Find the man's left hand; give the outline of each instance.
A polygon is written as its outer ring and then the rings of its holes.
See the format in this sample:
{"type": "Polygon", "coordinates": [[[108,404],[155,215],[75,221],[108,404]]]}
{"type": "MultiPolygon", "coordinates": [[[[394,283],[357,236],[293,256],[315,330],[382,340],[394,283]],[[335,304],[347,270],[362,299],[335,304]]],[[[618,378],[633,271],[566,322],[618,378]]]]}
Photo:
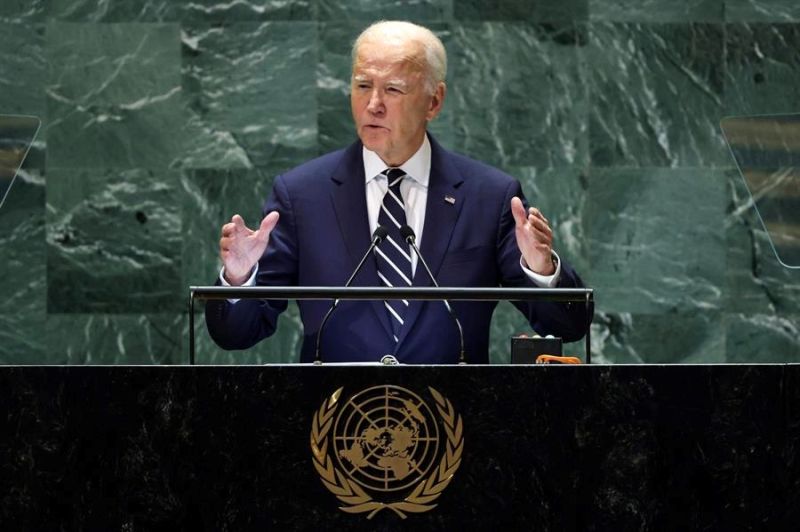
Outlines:
{"type": "Polygon", "coordinates": [[[529,269],[540,275],[553,275],[556,270],[552,254],[552,232],[548,221],[538,209],[531,207],[526,212],[522,202],[517,196],[511,199],[511,209],[516,223],[515,232],[518,246],[529,269]]]}

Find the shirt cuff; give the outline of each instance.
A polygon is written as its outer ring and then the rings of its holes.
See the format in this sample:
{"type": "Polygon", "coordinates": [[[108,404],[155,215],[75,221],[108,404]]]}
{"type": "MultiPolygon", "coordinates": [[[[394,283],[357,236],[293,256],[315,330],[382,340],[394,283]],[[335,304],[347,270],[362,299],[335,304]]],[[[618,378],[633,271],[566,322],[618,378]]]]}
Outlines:
{"type": "Polygon", "coordinates": [[[556,269],[552,275],[541,275],[530,270],[525,262],[523,257],[520,257],[520,265],[523,271],[530,280],[536,285],[541,288],[552,288],[556,287],[560,278],[561,268],[560,260],[557,254],[554,250],[551,250],[556,269]]]}
{"type": "MultiPolygon", "coordinates": [[[[255,280],[258,269],[258,264],[256,264],[250,276],[241,286],[255,286],[256,282],[255,280]]],[[[223,265],[219,275],[219,279],[222,286],[232,286],[225,278],[224,274],[225,270],[223,265]]],[[[241,299],[228,299],[227,301],[230,303],[236,303],[241,299]]]]}

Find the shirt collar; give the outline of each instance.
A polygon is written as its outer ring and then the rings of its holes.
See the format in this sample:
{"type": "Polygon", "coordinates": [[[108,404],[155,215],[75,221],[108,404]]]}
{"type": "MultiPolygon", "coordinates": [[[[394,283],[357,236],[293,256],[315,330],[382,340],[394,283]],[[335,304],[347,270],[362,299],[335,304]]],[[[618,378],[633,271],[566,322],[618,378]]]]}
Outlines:
{"type": "MultiPolygon", "coordinates": [[[[430,175],[431,161],[431,145],[426,134],[422,144],[415,154],[404,163],[400,167],[409,177],[424,187],[428,187],[430,175]]],[[[365,147],[362,147],[363,159],[365,173],[366,183],[379,176],[388,166],[375,152],[369,150],[365,147]]]]}

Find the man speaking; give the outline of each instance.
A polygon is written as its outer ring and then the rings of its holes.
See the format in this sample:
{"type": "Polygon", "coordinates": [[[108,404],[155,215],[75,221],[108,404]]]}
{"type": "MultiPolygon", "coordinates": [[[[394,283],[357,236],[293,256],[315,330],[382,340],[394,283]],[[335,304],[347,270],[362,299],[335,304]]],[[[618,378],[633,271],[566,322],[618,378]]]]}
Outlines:
{"type": "MultiPolygon", "coordinates": [[[[405,238],[411,233],[440,286],[477,287],[582,287],[580,277],[553,251],[552,232],[546,217],[534,207],[526,209],[520,182],[496,169],[443,149],[425,129],[439,113],[445,100],[446,52],[440,40],[428,29],[406,22],[379,22],[366,29],[352,46],[351,109],[359,140],[346,148],[318,158],[278,176],[263,210],[264,218],[256,229],[249,228],[238,214],[223,226],[219,249],[223,264],[220,285],[343,286],[373,241],[381,240],[352,282],[352,286],[432,286],[432,281],[405,238]]],[[[378,361],[384,354],[392,354],[402,363],[457,363],[460,349],[457,328],[442,301],[343,301],[326,324],[320,344],[323,361],[378,361]]],[[[244,300],[207,302],[206,321],[211,337],[224,349],[244,349],[271,335],[287,302],[244,300]]],[[[536,331],[578,341],[585,333],[589,322],[584,306],[559,303],[515,303],[536,331]]],[[[452,309],[463,325],[466,359],[468,363],[488,363],[489,327],[496,302],[455,302],[452,309]]],[[[304,330],[301,362],[313,361],[320,324],[331,305],[330,301],[299,301],[304,330]]]]}

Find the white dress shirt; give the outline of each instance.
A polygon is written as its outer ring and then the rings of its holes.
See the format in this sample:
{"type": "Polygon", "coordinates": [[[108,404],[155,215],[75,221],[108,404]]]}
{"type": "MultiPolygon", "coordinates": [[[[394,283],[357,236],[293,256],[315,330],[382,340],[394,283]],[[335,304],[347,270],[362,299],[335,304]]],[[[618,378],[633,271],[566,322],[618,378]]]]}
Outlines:
{"type": "MultiPolygon", "coordinates": [[[[426,134],[422,144],[415,154],[399,167],[408,177],[401,182],[400,189],[405,207],[407,223],[415,231],[417,247],[421,247],[423,238],[426,206],[431,165],[431,146],[426,134]]],[[[363,160],[365,175],[366,197],[370,235],[374,232],[378,225],[378,218],[384,196],[388,188],[388,179],[381,173],[389,167],[377,154],[363,147],[363,160]]],[[[556,270],[551,276],[540,275],[527,268],[524,259],[520,258],[520,266],[533,283],[540,287],[548,288],[555,287],[560,276],[561,266],[557,254],[553,251],[556,270]]],[[[258,269],[257,263],[250,277],[242,286],[254,286],[258,269]]],[[[412,251],[412,275],[416,270],[418,258],[412,251]]],[[[224,266],[220,273],[220,280],[223,286],[230,286],[224,276],[224,266]]],[[[231,299],[230,302],[239,301],[231,299]]]]}

